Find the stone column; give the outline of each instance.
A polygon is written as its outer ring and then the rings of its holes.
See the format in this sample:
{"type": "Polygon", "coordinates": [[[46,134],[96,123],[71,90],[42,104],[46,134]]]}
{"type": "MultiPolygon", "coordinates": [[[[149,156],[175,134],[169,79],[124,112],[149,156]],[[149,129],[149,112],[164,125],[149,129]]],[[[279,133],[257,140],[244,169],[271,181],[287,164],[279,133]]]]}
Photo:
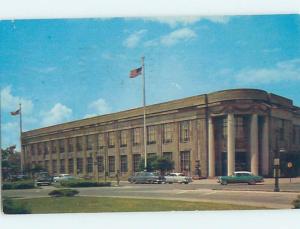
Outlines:
{"type": "Polygon", "coordinates": [[[73,142],[72,141],[73,147],[73,172],[74,176],[77,176],[77,146],[76,142],[77,140],[75,136],[72,140],[73,142]]]}
{"type": "Polygon", "coordinates": [[[209,174],[207,175],[210,177],[214,177],[215,175],[215,149],[214,132],[214,125],[213,120],[210,116],[208,126],[208,158],[209,162],[208,169],[209,174]]]}
{"type": "Polygon", "coordinates": [[[60,174],[60,151],[59,144],[59,140],[55,140],[54,144],[56,145],[56,153],[57,157],[56,155],[57,165],[57,174],[60,174]]]}
{"type": "Polygon", "coordinates": [[[49,156],[49,174],[52,175],[53,175],[52,159],[52,153],[53,149],[52,145],[52,141],[48,141],[47,144],[49,156]]]}
{"type": "Polygon", "coordinates": [[[96,178],[98,177],[98,168],[99,166],[97,162],[97,156],[98,152],[97,152],[99,147],[98,146],[98,135],[93,135],[93,139],[92,150],[93,150],[92,154],[93,160],[93,177],[96,178]]]}
{"type": "Polygon", "coordinates": [[[227,117],[227,173],[228,175],[232,175],[235,170],[235,125],[234,114],[230,113],[229,113],[227,117]]]}
{"type": "Polygon", "coordinates": [[[68,167],[69,163],[69,158],[68,153],[69,155],[69,150],[68,139],[66,139],[68,138],[64,139],[64,147],[65,153],[64,151],[65,156],[64,154],[65,169],[65,173],[67,173],[68,175],[69,171],[69,165],[68,167]]]}
{"type": "Polygon", "coordinates": [[[269,117],[267,116],[265,116],[262,128],[262,175],[266,176],[267,175],[269,174],[269,117]]]}
{"type": "Polygon", "coordinates": [[[250,155],[251,167],[251,171],[254,175],[258,175],[258,159],[259,155],[258,140],[258,115],[256,114],[252,114],[251,118],[250,133],[250,155]]]}
{"type": "Polygon", "coordinates": [[[120,137],[121,131],[116,130],[115,133],[115,148],[114,148],[115,153],[114,157],[115,155],[115,175],[119,169],[120,172],[120,146],[121,142],[120,141],[120,137]]]}
{"type": "Polygon", "coordinates": [[[83,172],[82,170],[83,176],[87,176],[88,175],[87,172],[87,136],[85,135],[83,136],[82,137],[82,154],[83,158],[82,156],[83,160],[83,172]]]}
{"type": "Polygon", "coordinates": [[[133,129],[129,129],[127,132],[127,140],[128,154],[127,159],[128,175],[134,174],[133,173],[133,167],[132,169],[133,162],[132,164],[133,159],[132,154],[133,154],[132,149],[133,141],[132,137],[133,133],[133,129]]]}
{"type": "Polygon", "coordinates": [[[179,122],[175,122],[174,125],[174,140],[175,150],[173,155],[172,155],[174,163],[174,170],[176,171],[180,171],[181,167],[180,169],[180,153],[179,144],[180,140],[179,127],[179,122]]]}

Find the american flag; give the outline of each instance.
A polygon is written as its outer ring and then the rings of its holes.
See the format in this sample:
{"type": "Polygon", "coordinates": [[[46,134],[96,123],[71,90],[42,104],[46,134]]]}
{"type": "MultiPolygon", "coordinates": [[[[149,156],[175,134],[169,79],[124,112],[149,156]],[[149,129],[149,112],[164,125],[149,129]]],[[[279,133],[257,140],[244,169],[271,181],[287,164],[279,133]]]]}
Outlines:
{"type": "Polygon", "coordinates": [[[130,78],[134,78],[141,74],[142,72],[142,67],[139,67],[139,68],[131,70],[130,73],[130,78]]]}
{"type": "Polygon", "coordinates": [[[16,115],[19,115],[20,113],[20,109],[17,110],[9,113],[14,116],[16,115]]]}

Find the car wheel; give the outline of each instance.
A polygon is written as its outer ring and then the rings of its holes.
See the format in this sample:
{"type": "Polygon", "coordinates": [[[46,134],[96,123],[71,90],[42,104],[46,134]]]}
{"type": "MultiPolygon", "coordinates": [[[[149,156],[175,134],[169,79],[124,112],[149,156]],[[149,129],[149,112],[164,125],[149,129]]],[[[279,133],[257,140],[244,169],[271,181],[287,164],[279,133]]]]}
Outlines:
{"type": "Polygon", "coordinates": [[[256,183],[256,181],[254,180],[252,180],[248,182],[248,185],[255,185],[256,183]]]}
{"type": "Polygon", "coordinates": [[[228,182],[226,180],[222,180],[221,183],[221,185],[227,185],[228,182]]]}

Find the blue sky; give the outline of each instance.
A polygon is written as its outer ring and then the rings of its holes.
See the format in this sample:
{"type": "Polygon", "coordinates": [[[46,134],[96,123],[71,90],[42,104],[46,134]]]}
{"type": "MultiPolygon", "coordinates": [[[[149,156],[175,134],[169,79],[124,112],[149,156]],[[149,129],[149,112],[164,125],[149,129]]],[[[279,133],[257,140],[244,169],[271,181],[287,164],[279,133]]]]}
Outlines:
{"type": "Polygon", "coordinates": [[[0,67],[2,110],[2,139],[3,147],[18,143],[18,117],[10,116],[9,112],[17,109],[20,100],[23,105],[23,129],[28,130],[92,116],[138,107],[142,105],[141,77],[129,79],[129,70],[140,66],[140,56],[145,55],[146,75],[147,104],[151,104],[231,88],[260,88],[293,99],[295,105],[300,106],[300,15],[270,15],[268,16],[235,16],[189,17],[129,18],[32,20],[0,20],[0,67]]]}

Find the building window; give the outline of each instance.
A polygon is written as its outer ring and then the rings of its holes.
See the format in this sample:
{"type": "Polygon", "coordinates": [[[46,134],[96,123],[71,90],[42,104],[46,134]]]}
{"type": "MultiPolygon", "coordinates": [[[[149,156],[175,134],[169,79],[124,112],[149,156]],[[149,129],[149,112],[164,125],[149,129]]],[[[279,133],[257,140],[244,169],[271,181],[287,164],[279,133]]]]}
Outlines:
{"type": "Polygon", "coordinates": [[[73,143],[74,139],[73,138],[69,138],[68,140],[67,138],[68,150],[69,152],[73,152],[74,150],[73,144],[74,142],[73,143]]]}
{"type": "Polygon", "coordinates": [[[59,149],[60,153],[63,153],[65,150],[64,143],[64,139],[60,139],[59,142],[59,149]]]}
{"type": "Polygon", "coordinates": [[[89,135],[85,137],[86,143],[86,150],[92,150],[93,148],[93,144],[92,135],[89,135]]]}
{"type": "Polygon", "coordinates": [[[99,134],[99,148],[102,149],[103,149],[105,145],[104,134],[99,134]]]}
{"type": "Polygon", "coordinates": [[[74,163],[73,159],[69,159],[68,162],[68,172],[70,173],[74,173],[74,163]]]}
{"type": "Polygon", "coordinates": [[[98,156],[97,158],[98,172],[104,172],[104,166],[103,163],[104,165],[103,160],[103,156],[98,156]]]}
{"type": "Polygon", "coordinates": [[[49,153],[48,144],[49,143],[45,142],[43,143],[44,153],[47,154],[49,153]]]}
{"type": "Polygon", "coordinates": [[[180,164],[181,172],[187,173],[190,172],[190,151],[183,151],[181,152],[180,153],[180,164]]]}
{"type": "Polygon", "coordinates": [[[172,124],[164,124],[163,127],[163,141],[164,143],[168,143],[172,142],[173,136],[172,124]]]}
{"type": "Polygon", "coordinates": [[[108,147],[110,148],[114,148],[115,144],[115,133],[113,132],[109,132],[108,135],[108,147]]]}
{"type": "Polygon", "coordinates": [[[81,158],[77,158],[77,173],[79,174],[83,172],[83,159],[81,158]]]}
{"type": "Polygon", "coordinates": [[[52,160],[52,169],[53,173],[57,173],[57,161],[56,160],[52,160]]]}
{"type": "Polygon", "coordinates": [[[284,133],[285,135],[284,130],[284,126],[285,128],[284,123],[284,119],[280,119],[279,124],[279,140],[283,141],[284,139],[284,133]]]}
{"type": "Polygon", "coordinates": [[[127,145],[127,134],[125,130],[122,130],[120,133],[120,147],[126,147],[127,145]]]}
{"type": "Polygon", "coordinates": [[[51,141],[52,153],[56,153],[57,149],[56,141],[54,140],[55,141],[51,141]]]}
{"type": "Polygon", "coordinates": [[[147,144],[154,144],[156,143],[156,139],[155,126],[148,126],[147,129],[147,144]]]}
{"type": "Polygon", "coordinates": [[[35,149],[34,144],[31,144],[30,147],[30,151],[32,156],[35,155],[35,149]]]}
{"type": "Polygon", "coordinates": [[[168,159],[168,160],[172,161],[172,152],[163,152],[163,157],[168,159]]]}
{"type": "Polygon", "coordinates": [[[141,160],[141,155],[139,154],[133,154],[133,171],[135,172],[139,171],[139,164],[141,160]]]}
{"type": "Polygon", "coordinates": [[[88,173],[92,173],[93,171],[93,158],[92,157],[88,157],[87,160],[87,171],[88,173]]]}
{"type": "Polygon", "coordinates": [[[180,141],[183,142],[189,142],[190,138],[190,122],[188,121],[184,121],[180,122],[180,141]]]}
{"type": "Polygon", "coordinates": [[[46,160],[45,163],[45,170],[48,171],[49,171],[49,160],[46,160]]]}
{"type": "Polygon", "coordinates": [[[222,125],[223,123],[222,128],[222,139],[225,139],[223,140],[227,139],[227,118],[223,118],[222,121],[222,125]]]}
{"type": "Polygon", "coordinates": [[[42,150],[41,143],[37,143],[37,154],[40,155],[42,154],[42,150]]]}
{"type": "Polygon", "coordinates": [[[121,155],[121,172],[126,173],[128,171],[127,164],[127,155],[121,155]]]}
{"type": "Polygon", "coordinates": [[[60,173],[65,173],[65,161],[66,160],[62,159],[60,161],[60,173]]]}
{"type": "Polygon", "coordinates": [[[109,172],[115,172],[115,157],[113,156],[109,156],[108,159],[109,172]]]}
{"type": "Polygon", "coordinates": [[[82,137],[80,136],[78,137],[76,137],[76,147],[77,151],[82,151],[82,137]]]}
{"type": "Polygon", "coordinates": [[[137,145],[141,144],[141,128],[134,128],[133,131],[133,145],[137,145]]]}

